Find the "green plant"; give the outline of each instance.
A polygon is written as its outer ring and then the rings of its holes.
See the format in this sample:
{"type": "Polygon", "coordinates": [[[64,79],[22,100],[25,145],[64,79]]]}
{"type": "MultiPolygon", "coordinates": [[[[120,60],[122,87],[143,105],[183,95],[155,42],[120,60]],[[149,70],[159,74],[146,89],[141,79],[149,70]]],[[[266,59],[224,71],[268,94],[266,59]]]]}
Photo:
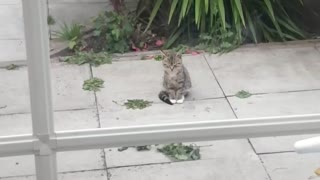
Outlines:
{"type": "Polygon", "coordinates": [[[225,30],[221,28],[217,28],[210,33],[212,34],[200,34],[199,37],[199,43],[196,47],[196,49],[200,49],[213,53],[223,53],[228,52],[238,47],[239,46],[241,42],[238,36],[229,28],[225,30]]]}
{"type": "Polygon", "coordinates": [[[87,63],[91,65],[96,67],[101,65],[104,64],[110,64],[112,63],[112,59],[110,55],[108,53],[104,52],[97,53],[91,52],[76,52],[76,54],[65,59],[65,62],[72,64],[82,65],[87,63]]]}
{"type": "Polygon", "coordinates": [[[56,22],[54,18],[50,15],[48,15],[47,20],[48,25],[50,26],[55,24],[56,22]]]}
{"type": "Polygon", "coordinates": [[[60,26],[61,31],[55,31],[54,34],[56,36],[60,39],[61,39],[68,42],[68,46],[70,50],[76,51],[80,49],[80,48],[84,42],[82,40],[82,31],[84,27],[83,25],[78,24],[74,24],[70,25],[70,26],[65,23],[64,24],[60,26]]]}
{"type": "MultiPolygon", "coordinates": [[[[213,37],[211,39],[221,39],[230,38],[229,32],[233,32],[232,39],[227,41],[231,46],[236,45],[244,41],[251,41],[256,43],[260,42],[292,40],[304,38],[304,34],[301,29],[297,26],[292,17],[299,13],[302,4],[300,0],[294,0],[290,1],[282,0],[216,0],[212,1],[206,0],[182,0],[184,1],[174,0],[167,1],[159,0],[140,0],[138,10],[145,11],[141,14],[148,17],[146,31],[149,27],[156,26],[160,21],[163,25],[165,19],[167,28],[172,31],[165,47],[170,47],[183,39],[189,41],[196,36],[196,38],[201,34],[206,34],[213,37]]],[[[226,44],[222,46],[230,46],[226,44]]]]}
{"type": "Polygon", "coordinates": [[[102,43],[103,44],[104,44],[103,50],[105,50],[112,53],[123,53],[128,51],[130,47],[129,45],[130,43],[130,38],[134,30],[133,27],[133,22],[128,16],[116,13],[117,12],[106,12],[101,14],[96,18],[94,20],[94,36],[98,37],[102,43]]]}
{"type": "Polygon", "coordinates": [[[5,67],[7,70],[15,70],[19,67],[18,66],[14,64],[11,64],[5,67]]]}
{"type": "Polygon", "coordinates": [[[141,99],[135,99],[131,100],[127,100],[127,102],[123,105],[125,105],[127,109],[143,109],[147,107],[151,106],[152,102],[143,100],[141,99]]]}
{"type": "Polygon", "coordinates": [[[246,91],[242,90],[238,92],[235,96],[242,99],[250,97],[252,94],[246,91]]]}
{"type": "Polygon", "coordinates": [[[95,92],[100,91],[100,89],[104,87],[104,85],[103,87],[104,82],[103,80],[99,78],[94,77],[90,79],[84,81],[83,86],[83,90],[89,91],[93,91],[95,92]]]}
{"type": "Polygon", "coordinates": [[[173,144],[167,145],[161,148],[158,148],[158,152],[159,151],[171,158],[175,160],[181,161],[192,160],[198,160],[201,158],[200,151],[199,147],[192,145],[187,146],[182,144],[183,143],[176,143],[178,144],[173,144]]]}
{"type": "Polygon", "coordinates": [[[164,58],[164,56],[162,55],[155,55],[154,58],[156,61],[162,61],[164,58]]]}

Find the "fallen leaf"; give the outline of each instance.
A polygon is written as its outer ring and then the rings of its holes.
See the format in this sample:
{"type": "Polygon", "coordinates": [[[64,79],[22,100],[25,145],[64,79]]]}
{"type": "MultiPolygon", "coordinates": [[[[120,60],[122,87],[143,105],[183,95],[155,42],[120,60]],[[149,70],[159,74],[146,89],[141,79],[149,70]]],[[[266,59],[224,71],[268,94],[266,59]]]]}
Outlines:
{"type": "Polygon", "coordinates": [[[319,168],[315,170],[314,173],[318,176],[320,176],[320,168],[319,168]]]}
{"type": "Polygon", "coordinates": [[[146,56],[142,56],[141,59],[142,60],[149,60],[154,58],[154,56],[152,55],[144,55],[146,56]]]}
{"type": "Polygon", "coordinates": [[[147,151],[151,150],[151,146],[147,145],[145,146],[137,146],[136,149],[138,151],[147,151]]]}
{"type": "Polygon", "coordinates": [[[242,99],[250,97],[252,94],[246,91],[242,90],[238,92],[235,96],[242,99]]]}
{"type": "Polygon", "coordinates": [[[14,64],[11,64],[5,67],[7,70],[14,70],[18,68],[18,66],[14,64]]]}
{"type": "Polygon", "coordinates": [[[128,147],[121,147],[119,148],[118,149],[119,153],[120,152],[124,151],[128,149],[128,147]]]}

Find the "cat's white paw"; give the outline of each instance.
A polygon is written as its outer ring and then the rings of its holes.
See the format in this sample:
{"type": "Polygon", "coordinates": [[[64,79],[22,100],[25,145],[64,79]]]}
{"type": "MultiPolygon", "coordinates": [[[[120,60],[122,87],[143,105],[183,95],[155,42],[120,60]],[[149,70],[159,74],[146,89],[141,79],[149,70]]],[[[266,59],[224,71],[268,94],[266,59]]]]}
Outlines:
{"type": "Polygon", "coordinates": [[[170,101],[172,104],[176,104],[178,102],[176,100],[172,99],[170,99],[170,101]]]}
{"type": "Polygon", "coordinates": [[[182,104],[183,103],[185,98],[184,97],[183,95],[182,98],[178,100],[177,101],[178,104],[182,104]]]}

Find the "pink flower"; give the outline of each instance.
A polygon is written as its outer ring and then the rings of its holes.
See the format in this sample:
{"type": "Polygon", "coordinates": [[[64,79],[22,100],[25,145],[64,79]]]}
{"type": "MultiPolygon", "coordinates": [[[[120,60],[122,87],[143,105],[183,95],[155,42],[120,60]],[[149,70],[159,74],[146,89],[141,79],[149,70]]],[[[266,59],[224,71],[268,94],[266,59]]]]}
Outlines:
{"type": "Polygon", "coordinates": [[[157,45],[155,46],[161,46],[165,43],[161,40],[157,40],[155,44],[157,45]]]}
{"type": "Polygon", "coordinates": [[[194,51],[191,52],[192,55],[195,55],[200,54],[198,52],[194,51]]]}

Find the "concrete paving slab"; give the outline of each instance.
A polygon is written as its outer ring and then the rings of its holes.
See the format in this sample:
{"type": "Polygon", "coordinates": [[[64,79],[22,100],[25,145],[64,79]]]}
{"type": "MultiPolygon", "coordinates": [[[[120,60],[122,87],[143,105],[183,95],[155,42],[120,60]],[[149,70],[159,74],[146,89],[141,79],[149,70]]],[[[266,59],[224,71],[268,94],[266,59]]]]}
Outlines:
{"type": "MultiPolygon", "coordinates": [[[[62,152],[57,154],[58,162],[58,171],[61,172],[80,171],[85,170],[100,169],[104,169],[104,162],[102,150],[89,150],[87,151],[82,151],[62,152]]],[[[55,112],[55,125],[57,130],[75,130],[93,128],[98,128],[98,123],[95,110],[78,110],[80,111],[55,112]]],[[[14,176],[31,175],[35,173],[34,166],[34,161],[33,156],[22,156],[18,157],[14,157],[0,158],[0,177],[14,176]],[[3,163],[8,165],[2,168],[3,163]]],[[[31,122],[30,115],[26,114],[15,114],[17,115],[0,116],[0,125],[4,124],[6,126],[1,126],[0,129],[1,135],[11,135],[23,133],[31,133],[31,122]],[[18,130],[21,133],[17,133],[18,130]],[[12,120],[10,122],[7,120],[12,120]]]]}
{"type": "Polygon", "coordinates": [[[317,42],[319,43],[315,43],[317,44],[315,45],[317,50],[320,52],[320,42],[317,42]]]}
{"type": "MultiPolygon", "coordinates": [[[[93,75],[101,78],[105,80],[105,88],[97,93],[99,104],[103,106],[109,106],[112,101],[124,102],[128,99],[143,99],[155,102],[161,102],[158,98],[158,94],[162,88],[162,82],[163,72],[162,63],[150,60],[146,61],[129,61],[115,62],[111,65],[104,65],[93,69],[93,75]]],[[[186,56],[184,59],[184,63],[190,73],[192,79],[193,87],[190,93],[189,99],[205,99],[209,98],[224,97],[210,70],[203,56],[186,56]]]]}
{"type": "Polygon", "coordinates": [[[5,67],[6,65],[13,64],[25,64],[26,58],[25,40],[0,40],[0,47],[1,51],[0,56],[0,67],[5,67]]]}
{"type": "MultiPolygon", "coordinates": [[[[58,174],[58,179],[61,180],[107,180],[107,175],[106,171],[101,171],[101,170],[99,171],[92,171],[78,172],[68,173],[58,174]]],[[[25,176],[21,177],[16,177],[0,178],[3,180],[36,180],[35,176],[25,176]]]]}
{"type": "MultiPolygon", "coordinates": [[[[151,150],[147,151],[137,151],[135,147],[130,147],[126,150],[122,151],[119,151],[118,148],[105,149],[106,159],[108,168],[117,167],[129,166],[142,165],[152,164],[167,163],[171,162],[171,160],[163,154],[159,152],[158,152],[157,148],[159,148],[163,145],[151,145],[151,150]]],[[[197,142],[183,143],[187,145],[192,144],[194,144],[201,147],[202,160],[203,159],[210,159],[210,153],[209,155],[210,150],[213,151],[219,151],[219,149],[212,150],[212,148],[208,146],[213,146],[213,144],[217,144],[216,142],[209,141],[205,142],[197,142]]]]}
{"type": "MultiPolygon", "coordinates": [[[[231,158],[239,159],[239,158],[243,158],[244,162],[253,163],[250,161],[255,161],[259,158],[254,154],[247,140],[226,140],[222,141],[214,141],[204,142],[207,144],[203,147],[203,142],[195,142],[191,143],[199,146],[200,146],[201,160],[218,159],[222,159],[226,157],[231,158]],[[226,149],[237,149],[231,152],[226,152],[226,149]],[[242,152],[247,155],[243,157],[239,154],[242,152]],[[246,161],[245,158],[249,158],[246,161]]],[[[157,147],[153,145],[151,151],[138,151],[133,147],[126,150],[120,152],[116,149],[105,149],[108,168],[117,167],[131,166],[153,164],[168,163],[173,162],[163,154],[157,151],[157,148],[162,146],[160,145],[157,147]]],[[[186,143],[184,144],[189,145],[190,143],[186,143]]]]}
{"type": "MultiPolygon", "coordinates": [[[[305,92],[280,93],[276,94],[255,95],[245,99],[240,99],[236,97],[230,97],[228,98],[235,112],[239,118],[263,117],[270,116],[277,116],[305,114],[311,114],[320,113],[320,108],[319,104],[318,99],[320,99],[320,91],[309,91],[305,92]]],[[[286,151],[293,151],[293,144],[297,141],[306,138],[313,137],[316,135],[305,135],[303,136],[291,136],[279,137],[257,138],[252,138],[250,139],[257,153],[266,153],[286,151]]]]}
{"type": "Polygon", "coordinates": [[[59,174],[58,176],[59,180],[108,180],[106,171],[105,170],[103,171],[93,171],[79,172],[73,173],[59,174]]]}
{"type": "Polygon", "coordinates": [[[101,12],[112,9],[112,6],[109,6],[109,2],[105,1],[104,3],[72,3],[68,4],[60,3],[53,3],[49,4],[49,12],[51,16],[55,19],[56,23],[56,24],[50,26],[51,32],[57,31],[61,30],[61,25],[64,23],[70,24],[75,23],[79,23],[85,25],[92,25],[92,18],[95,17],[101,12]],[[85,12],[87,13],[82,13],[85,12]]]}
{"type": "Polygon", "coordinates": [[[0,0],[0,5],[10,5],[17,4],[21,4],[21,0],[0,0]]]}
{"type": "MultiPolygon", "coordinates": [[[[88,110],[65,111],[54,112],[54,119],[55,129],[59,131],[72,130],[76,130],[92,128],[98,128],[98,120],[96,110],[91,109],[87,109],[88,110]]],[[[10,115],[0,115],[0,136],[16,135],[21,134],[32,134],[32,125],[31,114],[12,114],[10,115]]]]}
{"type": "MultiPolygon", "coordinates": [[[[57,153],[57,160],[58,172],[66,172],[81,171],[97,169],[103,169],[104,167],[103,163],[104,163],[102,150],[86,150],[88,151],[83,151],[61,152],[57,153]]],[[[34,158],[32,155],[28,156],[4,157],[0,157],[0,167],[1,165],[0,173],[0,177],[9,177],[20,176],[35,175],[35,169],[34,158]]]]}
{"type": "Polygon", "coordinates": [[[30,100],[29,91],[28,78],[27,69],[26,67],[22,67],[17,70],[13,70],[9,71],[5,69],[0,69],[1,78],[0,79],[0,107],[2,107],[0,110],[0,114],[8,114],[17,113],[30,112],[30,100]]]}
{"type": "Polygon", "coordinates": [[[73,65],[67,65],[63,63],[52,63],[51,69],[52,71],[52,83],[53,93],[57,95],[53,99],[53,104],[55,109],[58,110],[80,109],[85,108],[91,108],[95,106],[95,98],[92,92],[82,90],[83,82],[91,77],[90,70],[89,66],[85,65],[81,66],[73,65]]]}
{"type": "Polygon", "coordinates": [[[164,180],[162,179],[171,180],[185,179],[192,180],[206,180],[210,179],[227,180],[233,179],[242,180],[267,180],[268,178],[260,162],[259,158],[255,155],[250,146],[245,140],[230,140],[228,141],[219,141],[215,143],[210,147],[205,150],[201,151],[204,158],[204,160],[184,162],[179,162],[175,163],[154,165],[129,167],[110,169],[111,180],[125,180],[129,179],[150,180],[164,180]],[[226,149],[230,149],[231,147],[232,151],[226,151],[226,149]]]}
{"type": "Polygon", "coordinates": [[[274,154],[262,155],[260,156],[272,180],[319,180],[320,178],[320,177],[316,177],[314,173],[315,170],[319,168],[320,161],[319,158],[319,154],[302,154],[304,155],[293,153],[283,153],[279,154],[274,154]]]}
{"type": "Polygon", "coordinates": [[[191,122],[195,121],[216,120],[230,119],[235,118],[226,100],[224,99],[214,99],[212,100],[190,101],[183,102],[185,103],[181,105],[174,105],[172,106],[162,103],[153,104],[152,106],[141,110],[126,109],[126,107],[119,105],[114,105],[110,107],[103,107],[102,111],[100,111],[100,119],[102,127],[128,126],[135,125],[158,124],[167,123],[174,123],[187,121],[191,122]]]}
{"type": "Polygon", "coordinates": [[[83,151],[62,152],[57,153],[58,168],[58,172],[66,172],[81,171],[99,169],[104,169],[104,162],[103,151],[101,150],[87,150],[83,151]]]}
{"type": "MultiPolygon", "coordinates": [[[[8,5],[9,4],[3,5],[2,5],[0,0],[0,23],[2,24],[0,27],[0,40],[7,39],[5,40],[16,39],[24,39],[24,28],[22,12],[22,5],[20,4],[12,5],[14,4],[8,5]]],[[[1,41],[0,41],[1,44],[3,42],[1,41]]]]}
{"type": "Polygon", "coordinates": [[[32,129],[31,114],[15,114],[11,115],[0,115],[0,136],[20,135],[23,134],[32,134],[32,129]]]}
{"type": "Polygon", "coordinates": [[[238,91],[245,90],[254,93],[261,93],[280,92],[315,89],[320,89],[320,74],[319,70],[320,66],[320,60],[319,62],[320,53],[314,48],[314,44],[310,43],[310,44],[295,46],[296,45],[284,46],[261,46],[246,48],[241,48],[230,53],[220,56],[215,55],[207,56],[208,61],[215,73],[223,89],[227,95],[235,95],[238,91]]]}
{"type": "MultiPolygon", "coordinates": [[[[94,93],[82,90],[83,81],[90,78],[90,71],[89,66],[82,66],[66,65],[62,63],[53,63],[51,67],[52,73],[53,102],[54,110],[64,110],[77,109],[90,108],[94,107],[95,103],[94,93]]],[[[2,78],[0,80],[0,92],[2,95],[0,98],[0,107],[6,107],[1,109],[0,110],[0,114],[26,113],[30,111],[30,106],[28,82],[27,69],[26,67],[21,67],[17,70],[9,71],[5,69],[0,69],[0,74],[2,78]]]]}

